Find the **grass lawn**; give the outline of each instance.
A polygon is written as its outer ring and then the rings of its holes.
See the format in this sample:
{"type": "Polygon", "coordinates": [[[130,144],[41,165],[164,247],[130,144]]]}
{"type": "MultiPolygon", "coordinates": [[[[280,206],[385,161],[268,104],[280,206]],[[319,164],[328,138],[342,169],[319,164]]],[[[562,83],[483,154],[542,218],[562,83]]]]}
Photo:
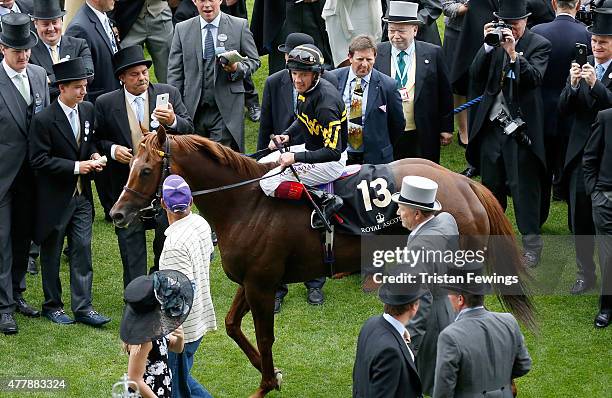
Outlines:
{"type": "MultiPolygon", "coordinates": [[[[94,260],[94,305],[102,313],[112,317],[113,321],[101,330],[82,325],[58,326],[45,319],[31,319],[16,315],[20,333],[13,336],[0,336],[0,378],[64,378],[68,384],[67,390],[53,393],[0,391],[0,397],[108,397],[112,386],[127,369],[127,356],[121,353],[121,344],[118,334],[122,310],[122,274],[121,263],[113,227],[101,218],[100,204],[94,226],[93,256],[94,260]]],[[[517,381],[520,397],[612,397],[610,382],[612,375],[612,329],[594,330],[593,319],[597,310],[598,295],[593,294],[575,297],[566,294],[574,277],[575,269],[572,240],[567,235],[567,208],[564,203],[554,202],[543,233],[556,236],[547,240],[544,255],[546,260],[535,274],[537,279],[550,282],[552,293],[535,297],[540,329],[537,334],[526,332],[527,345],[533,358],[533,371],[517,381]]],[[[271,392],[269,397],[346,397],[351,395],[351,382],[357,335],[363,322],[369,317],[382,312],[382,306],[376,296],[362,294],[357,275],[339,280],[330,280],[325,284],[326,303],[319,307],[308,306],[305,299],[306,291],[302,284],[291,285],[281,313],[276,318],[275,365],[284,371],[283,392],[271,392]]],[[[218,254],[211,267],[212,295],[218,319],[219,330],[206,335],[197,354],[193,373],[215,397],[246,397],[259,385],[260,376],[237,346],[225,333],[223,322],[237,286],[224,275],[218,254]]],[[[442,150],[442,164],[455,172],[464,169],[463,152],[457,143],[442,150]]],[[[26,297],[29,302],[39,307],[43,300],[40,275],[28,276],[26,297]]],[[[246,121],[247,151],[255,151],[258,125],[246,121]]],[[[66,310],[70,308],[68,265],[63,258],[62,278],[66,310]]],[[[260,95],[267,73],[267,57],[262,57],[262,66],[254,76],[260,95]]],[[[243,325],[249,338],[255,341],[251,317],[247,316],[243,325]]],[[[493,298],[486,300],[490,309],[500,309],[493,298]]],[[[510,207],[508,217],[514,218],[510,207]]]]}

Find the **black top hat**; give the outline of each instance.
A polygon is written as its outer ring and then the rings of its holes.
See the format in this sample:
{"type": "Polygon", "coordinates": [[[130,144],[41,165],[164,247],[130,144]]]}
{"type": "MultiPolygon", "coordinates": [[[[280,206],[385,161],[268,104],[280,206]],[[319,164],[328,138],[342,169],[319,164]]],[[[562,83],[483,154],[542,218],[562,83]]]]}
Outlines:
{"type": "Polygon", "coordinates": [[[526,18],[532,13],[527,12],[526,4],[526,0],[502,0],[500,6],[499,12],[493,12],[494,16],[500,19],[505,20],[518,20],[526,18]]]}
{"type": "Polygon", "coordinates": [[[52,65],[54,75],[54,79],[51,83],[56,86],[61,83],[66,83],[72,81],[86,79],[94,75],[87,72],[83,58],[79,57],[65,60],[52,65]]]}
{"type": "Polygon", "coordinates": [[[59,0],[36,0],[34,3],[33,12],[30,16],[35,19],[50,20],[62,17],[65,15],[65,11],[63,10],[59,0]]]}
{"type": "Polygon", "coordinates": [[[612,8],[597,8],[593,14],[593,24],[587,28],[588,32],[594,35],[612,35],[612,8]]]}
{"type": "Polygon", "coordinates": [[[418,15],[419,4],[414,1],[409,0],[407,1],[389,1],[389,7],[387,12],[387,16],[383,17],[383,22],[400,23],[406,23],[418,25],[423,25],[423,22],[418,15]]]}
{"type": "Polygon", "coordinates": [[[385,276],[387,278],[385,283],[383,283],[379,289],[379,298],[383,303],[396,306],[408,304],[414,302],[428,292],[428,289],[420,282],[420,278],[417,272],[417,268],[400,266],[388,271],[385,276]],[[408,279],[410,275],[414,278],[412,282],[408,279]]]}
{"type": "Polygon", "coordinates": [[[124,294],[124,299],[126,303],[120,328],[120,337],[125,343],[135,345],[155,340],[170,333],[180,326],[186,319],[192,307],[194,291],[191,283],[187,276],[177,270],[162,270],[146,276],[141,276],[131,281],[126,288],[124,294]]]}
{"type": "Polygon", "coordinates": [[[441,284],[440,287],[453,292],[466,293],[474,295],[485,295],[491,293],[492,289],[491,285],[489,283],[477,281],[477,279],[473,276],[480,276],[484,275],[484,266],[482,262],[475,261],[467,263],[462,267],[452,267],[445,273],[449,278],[454,277],[457,282],[450,282],[446,284],[441,284]]]}
{"type": "Polygon", "coordinates": [[[278,50],[284,53],[288,53],[296,47],[300,45],[309,44],[314,44],[314,39],[309,35],[304,33],[296,32],[294,33],[290,33],[286,38],[285,43],[278,46],[278,50]]]}
{"type": "Polygon", "coordinates": [[[138,45],[135,45],[127,47],[121,49],[116,53],[113,56],[114,73],[117,78],[122,72],[131,67],[140,65],[144,65],[148,68],[152,65],[152,61],[145,59],[143,50],[142,46],[138,45]]]}
{"type": "Polygon", "coordinates": [[[30,49],[36,45],[38,41],[36,34],[30,30],[30,18],[27,14],[19,13],[11,13],[1,16],[1,24],[2,30],[0,33],[0,44],[13,49],[22,50],[30,49]]]}

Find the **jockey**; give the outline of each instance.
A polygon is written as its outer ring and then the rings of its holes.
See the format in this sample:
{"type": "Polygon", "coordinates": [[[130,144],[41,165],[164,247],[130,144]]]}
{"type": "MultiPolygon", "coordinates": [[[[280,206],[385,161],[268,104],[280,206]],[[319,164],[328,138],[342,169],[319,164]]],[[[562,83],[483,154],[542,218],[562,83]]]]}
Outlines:
{"type": "MultiPolygon", "coordinates": [[[[274,141],[270,141],[269,148],[275,152],[259,160],[263,162],[278,162],[280,166],[270,171],[267,175],[277,173],[280,169],[286,168],[280,175],[260,180],[260,186],[266,195],[279,198],[297,200],[302,197],[304,185],[300,184],[288,167],[292,165],[312,196],[317,199],[327,220],[342,206],[342,198],[313,187],[333,181],[339,178],[346,164],[347,129],[345,105],[338,90],[328,81],[321,79],[323,58],[319,50],[313,45],[308,44],[295,47],[288,55],[287,66],[293,82],[296,101],[296,119],[282,134],[275,137],[276,141],[282,144],[292,144],[288,151],[281,154],[277,149],[274,141]]],[[[312,227],[317,228],[323,227],[323,222],[313,212],[312,227]]]]}

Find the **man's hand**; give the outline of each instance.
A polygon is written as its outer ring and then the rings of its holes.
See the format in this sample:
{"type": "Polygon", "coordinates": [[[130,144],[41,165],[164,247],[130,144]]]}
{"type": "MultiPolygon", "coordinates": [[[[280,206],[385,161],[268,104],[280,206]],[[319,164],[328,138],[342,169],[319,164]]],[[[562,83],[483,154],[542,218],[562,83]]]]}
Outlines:
{"type": "Polygon", "coordinates": [[[490,22],[484,25],[483,36],[485,37],[494,30],[494,23],[492,22],[490,22]]]}
{"type": "Polygon", "coordinates": [[[274,151],[278,149],[276,145],[275,141],[281,145],[281,146],[286,143],[289,142],[289,135],[276,135],[270,142],[268,148],[269,150],[274,151]]]}
{"type": "MultiPolygon", "coordinates": [[[[97,169],[97,163],[92,160],[88,160],[84,161],[79,161],[79,174],[83,175],[91,172],[97,169]]],[[[100,169],[101,171],[101,166],[100,169]]]]}
{"type": "Polygon", "coordinates": [[[232,64],[222,65],[224,70],[229,73],[233,73],[236,72],[238,65],[238,63],[234,63],[232,64]]]}
{"type": "Polygon", "coordinates": [[[168,108],[155,108],[155,109],[152,115],[156,117],[160,124],[167,126],[169,126],[173,124],[176,118],[175,114],[173,110],[172,104],[168,103],[168,108]]]}
{"type": "Polygon", "coordinates": [[[101,155],[99,153],[95,153],[91,155],[91,160],[95,161],[94,162],[95,168],[94,166],[95,171],[99,172],[102,171],[105,165],[106,164],[102,164],[97,160],[101,159],[101,155]]]}
{"type": "Polygon", "coordinates": [[[115,159],[119,162],[125,164],[129,164],[133,156],[132,154],[132,150],[131,148],[127,148],[123,146],[117,145],[115,149],[115,159]]]}
{"type": "Polygon", "coordinates": [[[286,152],[280,155],[279,161],[278,161],[281,167],[285,168],[295,163],[295,160],[294,153],[288,152],[286,152]]]}
{"type": "Polygon", "coordinates": [[[453,139],[453,133],[443,132],[441,133],[440,134],[440,143],[442,146],[446,146],[452,143],[453,139]]]}
{"type": "Polygon", "coordinates": [[[589,86],[592,89],[595,84],[597,80],[594,67],[587,63],[582,66],[581,72],[581,76],[586,82],[589,86]]]}
{"type": "Polygon", "coordinates": [[[575,62],[571,64],[570,75],[570,82],[571,86],[575,88],[578,87],[580,79],[582,78],[582,70],[579,64],[575,62]]]}
{"type": "Polygon", "coordinates": [[[465,15],[465,14],[468,10],[468,4],[470,3],[465,3],[467,4],[461,4],[458,9],[457,11],[457,15],[460,16],[465,15]]]}
{"type": "Polygon", "coordinates": [[[505,50],[510,57],[513,62],[515,61],[518,54],[515,49],[516,43],[515,39],[512,33],[512,29],[505,28],[501,30],[504,40],[500,43],[501,47],[505,50]]]}

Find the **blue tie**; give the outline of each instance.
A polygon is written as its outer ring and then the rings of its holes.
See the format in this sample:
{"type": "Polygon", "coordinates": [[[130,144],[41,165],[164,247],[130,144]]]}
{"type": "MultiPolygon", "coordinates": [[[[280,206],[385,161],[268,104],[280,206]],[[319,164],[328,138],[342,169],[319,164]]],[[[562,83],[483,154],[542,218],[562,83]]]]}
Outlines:
{"type": "Polygon", "coordinates": [[[78,135],[77,115],[77,112],[74,108],[69,114],[69,121],[72,128],[75,139],[77,139],[78,135]]]}
{"type": "Polygon", "coordinates": [[[137,117],[139,122],[142,123],[144,119],[144,99],[141,97],[136,97],[135,100],[137,112],[137,117]]]}
{"type": "Polygon", "coordinates": [[[595,72],[597,80],[601,81],[604,75],[605,71],[603,65],[599,64],[595,66],[595,72]]]}
{"type": "Polygon", "coordinates": [[[205,27],[206,31],[205,42],[204,55],[204,59],[209,60],[214,59],[215,53],[215,47],[213,38],[212,34],[212,30],[215,26],[211,24],[207,24],[205,27]]]}

